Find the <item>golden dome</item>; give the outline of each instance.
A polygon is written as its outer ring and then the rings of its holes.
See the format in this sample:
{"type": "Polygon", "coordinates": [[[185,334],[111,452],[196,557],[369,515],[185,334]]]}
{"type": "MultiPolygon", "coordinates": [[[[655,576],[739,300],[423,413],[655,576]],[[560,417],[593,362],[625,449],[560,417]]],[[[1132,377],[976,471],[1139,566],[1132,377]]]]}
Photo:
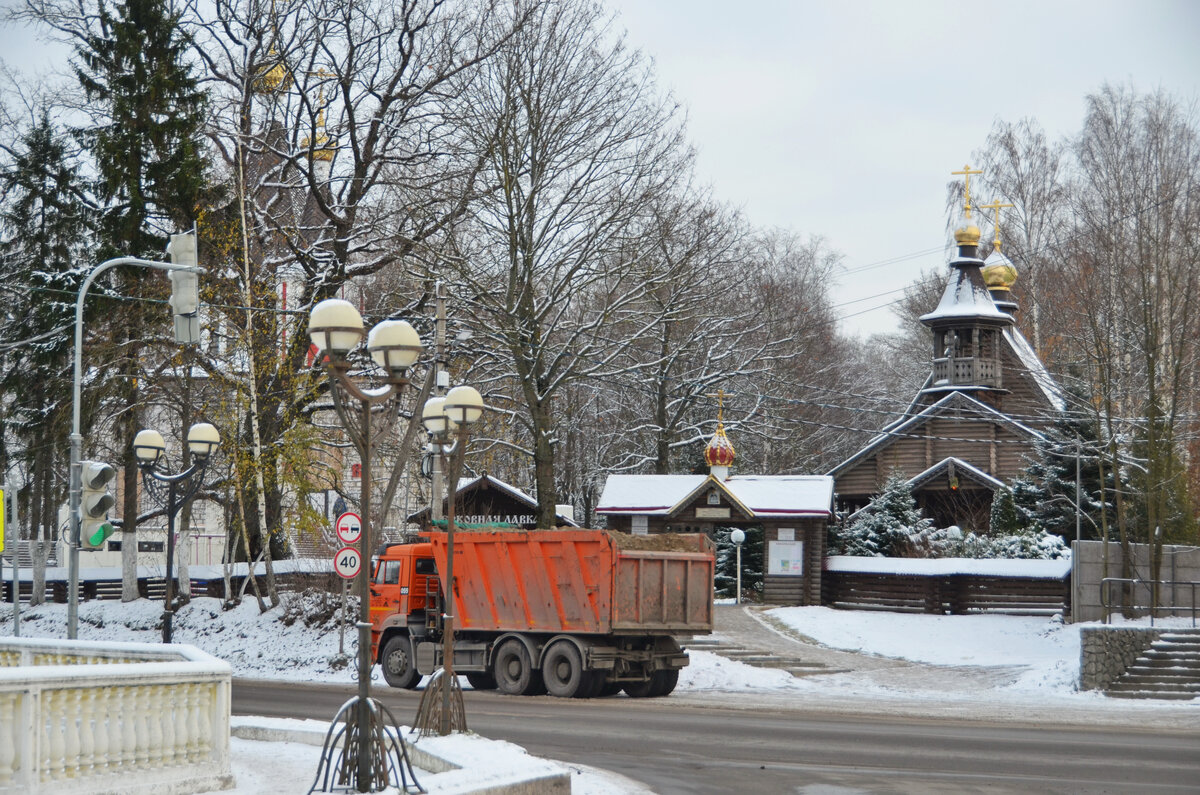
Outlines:
{"type": "Polygon", "coordinates": [[[705,449],[704,454],[705,461],[710,467],[717,466],[731,467],[736,455],[735,449],[726,436],[723,424],[719,423],[716,432],[705,449]]]}
{"type": "Polygon", "coordinates": [[[312,158],[319,161],[332,162],[335,152],[335,147],[330,145],[331,140],[329,136],[323,132],[319,132],[316,137],[315,145],[309,137],[304,137],[301,142],[301,149],[308,150],[312,144],[312,158]]]}
{"type": "Polygon", "coordinates": [[[960,246],[978,246],[981,236],[981,231],[975,220],[969,216],[961,218],[955,230],[954,235],[956,243],[960,246]]]}
{"type": "Polygon", "coordinates": [[[981,270],[985,283],[989,290],[1010,290],[1018,277],[1018,271],[1008,258],[996,250],[987,259],[984,266],[981,270]]]}
{"type": "MultiPolygon", "coordinates": [[[[253,82],[252,87],[256,94],[273,94],[287,89],[291,83],[291,75],[281,59],[268,69],[263,70],[253,82]]],[[[278,57],[273,47],[268,53],[273,59],[278,57]]]]}
{"type": "Polygon", "coordinates": [[[324,107],[317,113],[315,143],[310,137],[306,136],[301,140],[301,149],[306,150],[313,148],[312,156],[314,160],[329,162],[333,160],[336,149],[331,143],[331,138],[325,133],[325,122],[324,107]]]}

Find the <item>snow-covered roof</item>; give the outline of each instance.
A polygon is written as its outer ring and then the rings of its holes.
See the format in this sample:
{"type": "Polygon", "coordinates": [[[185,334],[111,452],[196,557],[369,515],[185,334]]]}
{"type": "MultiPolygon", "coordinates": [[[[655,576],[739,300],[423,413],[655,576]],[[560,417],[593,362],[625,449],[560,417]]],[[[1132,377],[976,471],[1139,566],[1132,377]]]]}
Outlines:
{"type": "Polygon", "coordinates": [[[708,482],[725,491],[737,503],[744,507],[756,518],[818,516],[830,516],[833,493],[833,479],[827,476],[772,476],[738,475],[722,480],[706,475],[609,475],[595,512],[604,514],[670,515],[708,482]]]}
{"type": "Polygon", "coordinates": [[[934,403],[926,407],[918,413],[888,426],[873,438],[859,451],[832,469],[828,474],[834,477],[861,461],[889,443],[895,438],[914,433],[916,427],[931,419],[944,413],[947,409],[955,406],[973,409],[979,413],[981,420],[1003,424],[1035,439],[1043,439],[1044,435],[1031,427],[1015,420],[992,407],[961,391],[951,391],[934,403]]]}
{"type": "Polygon", "coordinates": [[[1007,324],[1014,323],[1012,316],[1001,311],[995,304],[980,274],[978,260],[955,260],[953,271],[937,308],[933,312],[920,316],[920,322],[928,324],[944,319],[974,318],[1007,324]]]}
{"type": "Polygon", "coordinates": [[[1071,558],[1052,560],[1026,559],[979,559],[957,558],[923,559],[844,556],[830,556],[825,559],[823,569],[833,571],[886,574],[935,575],[965,574],[1000,577],[1026,577],[1058,579],[1068,576],[1071,570],[1071,558]]]}
{"type": "Polygon", "coordinates": [[[914,489],[941,472],[947,471],[952,463],[955,467],[956,472],[960,472],[986,485],[994,490],[1004,487],[1003,482],[960,458],[954,457],[947,457],[907,481],[910,489],[914,489]]]}
{"type": "MultiPolygon", "coordinates": [[[[456,494],[460,495],[477,487],[482,488],[486,486],[507,494],[514,499],[532,508],[537,508],[537,502],[532,496],[517,488],[488,474],[461,481],[457,485],[456,494]]],[[[578,527],[577,523],[570,518],[560,514],[556,514],[556,520],[559,525],[578,527]]],[[[430,509],[426,508],[411,515],[407,521],[413,521],[427,513],[430,509]]]]}
{"type": "Polygon", "coordinates": [[[1015,327],[1003,329],[1003,336],[1027,372],[1033,379],[1048,401],[1059,411],[1066,411],[1066,401],[1060,388],[1035,352],[1032,346],[1020,331],[1015,327]]]}

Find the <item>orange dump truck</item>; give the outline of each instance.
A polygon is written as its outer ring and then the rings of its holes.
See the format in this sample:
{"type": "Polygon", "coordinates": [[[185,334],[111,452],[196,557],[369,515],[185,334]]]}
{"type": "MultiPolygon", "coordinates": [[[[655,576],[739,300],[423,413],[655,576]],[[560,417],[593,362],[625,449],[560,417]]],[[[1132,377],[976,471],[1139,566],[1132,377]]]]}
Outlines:
{"type": "MultiPolygon", "coordinates": [[[[588,697],[624,691],[635,698],[670,694],[689,658],[675,637],[712,632],[713,545],[705,535],[634,536],[601,530],[499,531],[455,532],[453,579],[454,668],[477,689],[498,689],[509,694],[551,694],[563,697],[588,697]]],[[[447,534],[431,533],[427,540],[385,546],[373,563],[371,591],[372,657],[382,665],[386,681],[394,687],[415,688],[422,675],[432,673],[442,663],[444,589],[438,572],[446,571],[447,534]]]]}

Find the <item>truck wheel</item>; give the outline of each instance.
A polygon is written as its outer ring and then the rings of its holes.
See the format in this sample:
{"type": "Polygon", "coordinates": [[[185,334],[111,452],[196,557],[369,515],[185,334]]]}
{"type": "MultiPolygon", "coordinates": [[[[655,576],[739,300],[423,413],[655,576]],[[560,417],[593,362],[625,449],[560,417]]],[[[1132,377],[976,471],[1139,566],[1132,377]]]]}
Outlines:
{"type": "Polygon", "coordinates": [[[597,696],[602,698],[613,696],[621,692],[622,688],[621,684],[618,682],[610,682],[608,683],[603,683],[597,696]]]}
{"type": "Polygon", "coordinates": [[[560,641],[552,646],[543,657],[542,674],[547,691],[552,695],[562,698],[587,698],[592,694],[594,679],[590,671],[585,673],[581,656],[574,644],[568,641],[560,641]]]}
{"type": "Polygon", "coordinates": [[[627,695],[633,698],[659,697],[667,695],[673,691],[677,685],[679,674],[677,669],[655,671],[650,676],[649,681],[625,684],[623,688],[627,695]]]}
{"type": "Polygon", "coordinates": [[[497,689],[497,683],[496,679],[492,673],[485,671],[469,672],[465,674],[466,679],[473,689],[481,691],[497,689]]]}
{"type": "Polygon", "coordinates": [[[652,677],[652,691],[651,696],[656,697],[665,696],[671,693],[676,687],[679,677],[679,670],[677,669],[655,671],[652,677]]]}
{"type": "Polygon", "coordinates": [[[533,669],[529,655],[525,647],[519,640],[511,639],[501,645],[495,655],[493,664],[496,683],[499,691],[512,695],[534,695],[545,692],[541,675],[533,669]]]}
{"type": "Polygon", "coordinates": [[[651,691],[653,679],[641,682],[623,684],[623,689],[628,696],[632,698],[646,698],[652,695],[651,691]]]}
{"type": "Polygon", "coordinates": [[[411,640],[407,635],[396,635],[387,642],[381,659],[382,667],[385,679],[391,687],[406,689],[415,689],[421,678],[421,674],[416,669],[411,640]]]}

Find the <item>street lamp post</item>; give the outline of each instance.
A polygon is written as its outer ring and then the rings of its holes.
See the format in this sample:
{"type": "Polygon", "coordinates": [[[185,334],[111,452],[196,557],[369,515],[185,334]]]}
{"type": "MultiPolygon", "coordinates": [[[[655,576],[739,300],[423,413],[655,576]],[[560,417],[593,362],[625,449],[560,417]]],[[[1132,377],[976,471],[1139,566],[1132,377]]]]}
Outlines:
{"type": "Polygon", "coordinates": [[[739,528],[735,528],[730,534],[730,540],[734,543],[736,550],[736,584],[735,603],[740,605],[742,592],[742,570],[741,557],[742,547],[745,540],[745,532],[739,528]]]}
{"type": "Polygon", "coordinates": [[[452,434],[454,439],[448,476],[446,524],[447,528],[447,563],[443,585],[444,598],[443,611],[443,669],[438,681],[441,699],[439,734],[445,736],[455,729],[466,730],[466,725],[453,726],[453,715],[463,716],[464,709],[452,709],[452,697],[461,703],[461,693],[453,667],[454,645],[454,545],[457,485],[463,462],[469,429],[482,415],[484,405],[480,392],[469,386],[459,386],[450,390],[444,398],[433,398],[427,401],[422,412],[422,421],[438,448],[438,455],[444,455],[452,434]]]}
{"type": "Polygon", "coordinates": [[[155,491],[154,483],[165,483],[167,488],[165,505],[167,517],[166,575],[162,638],[164,643],[171,643],[173,632],[173,573],[175,518],[178,511],[201,487],[204,473],[220,440],[219,432],[211,423],[198,423],[191,426],[187,436],[187,447],[192,459],[192,464],[174,475],[157,469],[165,457],[166,446],[162,434],[155,430],[143,429],[135,436],[133,444],[134,453],[143,476],[143,482],[149,492],[155,491]]]}
{"type": "Polygon", "coordinates": [[[317,304],[311,312],[308,330],[314,347],[327,355],[327,370],[334,407],[361,460],[361,512],[362,526],[359,547],[362,562],[356,580],[359,598],[358,643],[358,696],[342,707],[337,716],[345,715],[347,737],[335,779],[362,792],[371,792],[375,783],[386,784],[390,773],[380,707],[370,699],[371,649],[369,606],[369,571],[371,532],[371,463],[374,439],[382,430],[372,426],[373,417],[380,417],[386,425],[398,414],[400,396],[409,383],[408,372],[423,349],[418,333],[405,321],[385,320],[373,327],[367,337],[367,353],[385,373],[385,385],[377,388],[361,388],[351,376],[350,354],[364,337],[364,324],[355,306],[341,299],[327,299],[317,304]]]}

